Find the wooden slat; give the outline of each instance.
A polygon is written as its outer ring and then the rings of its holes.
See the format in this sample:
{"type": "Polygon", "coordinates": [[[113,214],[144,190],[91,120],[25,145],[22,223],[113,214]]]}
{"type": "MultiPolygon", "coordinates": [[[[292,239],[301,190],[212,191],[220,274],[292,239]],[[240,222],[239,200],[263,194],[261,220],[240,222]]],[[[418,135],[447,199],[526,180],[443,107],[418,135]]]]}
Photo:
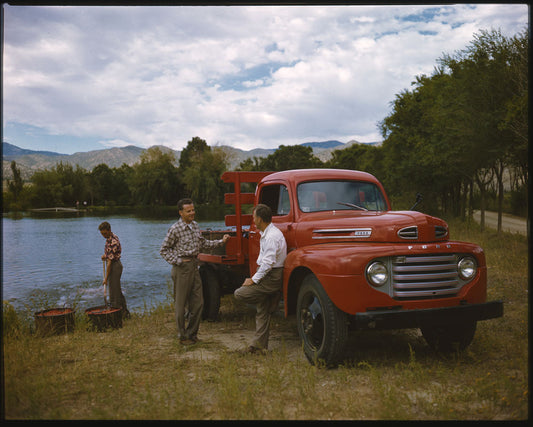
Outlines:
{"type": "Polygon", "coordinates": [[[237,264],[244,262],[241,260],[236,256],[214,255],[210,254],[201,253],[197,256],[200,261],[213,263],[220,264],[232,264],[230,265],[237,264]]]}
{"type": "Polygon", "coordinates": [[[258,182],[264,177],[272,173],[273,172],[262,172],[240,171],[228,171],[223,173],[222,180],[227,183],[234,182],[236,181],[236,176],[238,173],[238,178],[240,183],[247,182],[258,182]]]}
{"type": "MultiPolygon", "coordinates": [[[[253,193],[241,193],[240,196],[240,203],[243,204],[253,204],[255,199],[255,194],[253,193]]],[[[235,193],[226,193],[225,196],[225,204],[236,204],[236,202],[237,198],[235,193]]]]}
{"type": "MultiPolygon", "coordinates": [[[[225,225],[228,226],[236,226],[237,224],[237,216],[235,215],[226,215],[225,218],[225,225]]],[[[241,215],[241,225],[251,225],[253,220],[253,218],[251,214],[243,214],[245,215],[241,215]]]]}

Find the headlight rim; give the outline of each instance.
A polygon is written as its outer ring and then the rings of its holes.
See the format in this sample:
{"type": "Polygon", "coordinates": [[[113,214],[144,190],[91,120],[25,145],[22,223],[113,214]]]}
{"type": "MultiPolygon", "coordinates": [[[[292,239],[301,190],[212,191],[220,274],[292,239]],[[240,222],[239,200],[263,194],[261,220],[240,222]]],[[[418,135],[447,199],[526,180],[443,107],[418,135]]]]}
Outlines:
{"type": "Polygon", "coordinates": [[[465,281],[468,282],[475,278],[477,274],[478,270],[478,264],[476,258],[471,255],[464,255],[459,258],[457,262],[457,270],[460,278],[465,281]],[[468,262],[472,262],[470,267],[463,267],[461,266],[468,262]],[[465,270],[471,269],[473,273],[465,274],[465,270]]]}
{"type": "Polygon", "coordinates": [[[388,283],[390,274],[388,269],[386,263],[380,260],[375,260],[369,263],[365,271],[365,275],[369,283],[374,287],[379,288],[384,286],[388,283]],[[372,270],[379,267],[383,268],[384,272],[378,273],[372,270]],[[384,274],[384,278],[380,280],[376,279],[376,274],[384,274]]]}

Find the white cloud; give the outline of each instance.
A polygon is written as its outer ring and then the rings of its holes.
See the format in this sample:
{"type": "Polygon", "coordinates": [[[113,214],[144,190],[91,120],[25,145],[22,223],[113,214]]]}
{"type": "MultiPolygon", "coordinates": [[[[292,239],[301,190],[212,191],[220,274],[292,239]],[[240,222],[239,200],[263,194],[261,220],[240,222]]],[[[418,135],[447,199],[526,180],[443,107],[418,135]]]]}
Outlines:
{"type": "Polygon", "coordinates": [[[180,150],[195,135],[212,144],[226,144],[245,149],[293,144],[313,140],[339,139],[344,142],[353,139],[369,142],[380,138],[376,124],[387,115],[395,94],[409,87],[416,75],[432,73],[438,57],[466,47],[479,29],[500,28],[508,37],[523,30],[528,20],[527,5],[476,5],[435,6],[167,7],[5,7],[4,54],[4,130],[7,123],[41,127],[51,134],[93,137],[104,146],[130,144],[145,147],[159,143],[180,150]]]}

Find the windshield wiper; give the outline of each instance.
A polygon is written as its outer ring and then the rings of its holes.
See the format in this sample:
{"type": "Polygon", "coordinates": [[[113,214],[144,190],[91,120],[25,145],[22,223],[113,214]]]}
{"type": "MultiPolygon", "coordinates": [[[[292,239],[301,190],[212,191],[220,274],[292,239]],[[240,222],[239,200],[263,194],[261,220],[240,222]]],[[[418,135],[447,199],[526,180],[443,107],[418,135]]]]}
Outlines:
{"type": "Polygon", "coordinates": [[[366,211],[368,211],[369,210],[364,207],[362,207],[351,203],[341,202],[337,202],[337,204],[338,204],[354,208],[355,209],[366,211]]]}

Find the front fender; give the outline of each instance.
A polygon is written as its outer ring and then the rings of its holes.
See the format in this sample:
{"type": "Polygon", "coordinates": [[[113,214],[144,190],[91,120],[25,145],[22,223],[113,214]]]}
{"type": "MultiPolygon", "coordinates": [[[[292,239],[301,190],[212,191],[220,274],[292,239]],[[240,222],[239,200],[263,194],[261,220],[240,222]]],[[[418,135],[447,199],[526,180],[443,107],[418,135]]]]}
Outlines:
{"type": "Polygon", "coordinates": [[[474,304],[485,302],[487,277],[485,259],[482,250],[476,245],[459,242],[448,242],[446,243],[400,245],[396,244],[323,244],[306,246],[291,251],[286,258],[284,272],[284,298],[286,315],[294,313],[300,284],[304,276],[311,273],[315,275],[335,306],[346,313],[352,314],[379,309],[420,309],[453,306],[466,303],[474,304]],[[387,293],[379,291],[368,284],[364,272],[368,263],[374,258],[402,255],[424,255],[432,253],[470,253],[477,257],[479,272],[475,279],[462,287],[458,294],[438,299],[428,299],[396,300],[387,293]]]}
{"type": "Polygon", "coordinates": [[[294,313],[299,287],[305,275],[311,273],[315,275],[334,304],[342,311],[353,314],[358,311],[364,310],[364,306],[371,301],[377,306],[391,304],[389,296],[375,290],[367,284],[364,275],[364,269],[368,261],[373,258],[379,256],[381,245],[375,249],[362,251],[352,245],[341,244],[337,245],[326,244],[302,247],[292,251],[288,254],[284,266],[284,286],[283,290],[286,315],[294,313]]]}

